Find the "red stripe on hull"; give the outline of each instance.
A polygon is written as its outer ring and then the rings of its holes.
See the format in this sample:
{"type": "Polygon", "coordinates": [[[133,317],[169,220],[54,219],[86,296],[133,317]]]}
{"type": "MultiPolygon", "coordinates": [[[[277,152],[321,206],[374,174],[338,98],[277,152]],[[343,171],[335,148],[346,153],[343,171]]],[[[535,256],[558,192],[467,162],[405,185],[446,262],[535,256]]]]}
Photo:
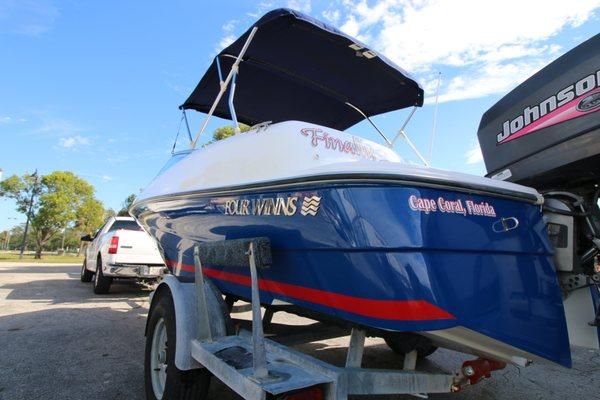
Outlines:
{"type": "MultiPolygon", "coordinates": [[[[265,279],[259,279],[259,289],[268,292],[332,308],[366,317],[389,320],[410,321],[417,321],[447,319],[456,319],[453,315],[442,309],[424,300],[376,300],[346,295],[265,279]]],[[[249,275],[237,274],[211,268],[203,267],[203,273],[208,277],[248,287],[252,286],[249,275]]],[[[178,266],[182,271],[194,272],[194,265],[179,264],[170,260],[167,264],[172,267],[178,266]]]]}

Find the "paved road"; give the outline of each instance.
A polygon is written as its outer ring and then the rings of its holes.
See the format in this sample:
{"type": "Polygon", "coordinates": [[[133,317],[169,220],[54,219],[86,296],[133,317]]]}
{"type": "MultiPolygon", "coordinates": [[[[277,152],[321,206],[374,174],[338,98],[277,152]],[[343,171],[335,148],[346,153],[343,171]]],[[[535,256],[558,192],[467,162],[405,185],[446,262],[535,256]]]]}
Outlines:
{"type": "MultiPolygon", "coordinates": [[[[0,400],[69,399],[143,399],[143,333],[148,304],[149,290],[134,284],[114,284],[109,295],[97,296],[93,294],[90,284],[79,283],[79,266],[35,265],[21,265],[6,263],[0,265],[0,373],[0,400]]],[[[508,367],[490,379],[458,394],[432,395],[431,399],[560,399],[571,398],[600,399],[600,353],[577,349],[574,353],[575,368],[570,370],[555,366],[536,365],[526,368],[508,367]]],[[[348,337],[302,345],[299,348],[330,362],[343,363],[345,354],[341,347],[347,345],[348,337]]],[[[402,358],[392,353],[380,339],[369,339],[364,361],[367,366],[393,367],[401,364],[402,358]]],[[[418,367],[430,370],[451,370],[466,357],[454,352],[440,350],[427,360],[420,361],[418,367]]],[[[213,382],[209,398],[223,400],[240,399],[219,382],[213,382]]],[[[274,322],[300,324],[306,320],[281,313],[275,315],[274,322]]],[[[413,397],[391,396],[377,399],[407,399],[413,397]]]]}

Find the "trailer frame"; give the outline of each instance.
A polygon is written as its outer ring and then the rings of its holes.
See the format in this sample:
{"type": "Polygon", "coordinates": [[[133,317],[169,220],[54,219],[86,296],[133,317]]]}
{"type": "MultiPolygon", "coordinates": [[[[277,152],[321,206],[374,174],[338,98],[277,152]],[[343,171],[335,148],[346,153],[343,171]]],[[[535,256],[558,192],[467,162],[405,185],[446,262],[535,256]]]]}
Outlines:
{"type": "MultiPolygon", "coordinates": [[[[166,276],[155,292],[159,295],[167,286],[173,299],[177,334],[175,365],[182,370],[205,368],[226,385],[245,399],[258,400],[275,397],[284,399],[286,394],[307,390],[319,393],[316,398],[328,400],[345,400],[349,395],[408,394],[422,397],[429,393],[442,393],[459,391],[466,378],[461,371],[454,373],[431,373],[416,371],[417,350],[406,354],[402,368],[397,370],[362,368],[362,362],[365,345],[366,331],[358,326],[352,328],[344,367],[335,366],[265,337],[263,331],[258,274],[258,268],[270,267],[270,244],[267,238],[229,240],[207,244],[199,243],[194,247],[195,283],[180,283],[175,276],[166,276]],[[251,274],[252,330],[241,329],[235,334],[228,333],[227,325],[229,316],[222,295],[211,281],[204,278],[202,259],[208,257],[210,266],[231,261],[231,254],[239,260],[241,251],[251,274]]],[[[314,334],[304,336],[303,342],[317,341],[323,332],[315,330],[314,334]]],[[[342,330],[338,335],[346,335],[348,330],[342,330]]],[[[270,320],[271,312],[264,316],[270,320]]]]}

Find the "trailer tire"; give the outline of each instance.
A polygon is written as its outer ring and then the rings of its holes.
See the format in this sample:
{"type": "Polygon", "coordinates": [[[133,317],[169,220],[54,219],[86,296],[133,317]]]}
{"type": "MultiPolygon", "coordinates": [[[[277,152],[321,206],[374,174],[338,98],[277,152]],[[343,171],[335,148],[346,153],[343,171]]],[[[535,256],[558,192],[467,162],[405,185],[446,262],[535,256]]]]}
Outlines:
{"type": "Polygon", "coordinates": [[[384,339],[389,348],[397,354],[401,355],[405,355],[414,350],[417,350],[417,358],[425,358],[434,353],[438,349],[425,338],[419,335],[411,333],[397,333],[390,336],[384,337],[384,339]]]}
{"type": "Polygon", "coordinates": [[[206,368],[184,371],[180,370],[175,366],[176,338],[175,310],[172,297],[168,291],[163,291],[149,315],[145,349],[144,372],[146,399],[151,400],[203,400],[207,397],[211,374],[206,368]],[[164,360],[166,375],[162,387],[162,396],[160,392],[160,386],[156,387],[156,379],[160,380],[156,364],[161,362],[160,356],[156,351],[156,342],[161,334],[157,329],[166,331],[166,337],[164,351],[164,360]]]}
{"type": "Polygon", "coordinates": [[[104,276],[102,269],[102,261],[100,255],[97,260],[97,265],[96,272],[94,278],[94,285],[93,290],[95,294],[108,294],[109,290],[112,283],[112,278],[104,276]]]}
{"type": "Polygon", "coordinates": [[[86,268],[87,259],[84,259],[81,272],[80,279],[81,282],[87,283],[91,282],[94,275],[93,273],[86,268]]]}

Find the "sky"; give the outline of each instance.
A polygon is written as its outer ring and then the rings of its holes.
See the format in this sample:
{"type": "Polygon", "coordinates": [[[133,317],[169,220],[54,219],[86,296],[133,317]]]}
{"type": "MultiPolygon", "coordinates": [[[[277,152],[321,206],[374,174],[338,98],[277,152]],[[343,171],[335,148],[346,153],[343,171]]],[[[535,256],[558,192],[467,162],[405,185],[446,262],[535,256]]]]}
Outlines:
{"type": "MultiPolygon", "coordinates": [[[[434,167],[482,175],[486,172],[475,134],[482,114],[506,93],[554,59],[600,31],[600,0],[554,1],[415,0],[251,1],[102,1],[0,0],[0,164],[5,178],[13,174],[32,173],[36,168],[43,174],[58,170],[70,170],[95,185],[96,195],[106,207],[119,209],[124,199],[146,186],[168,160],[181,117],[178,107],[192,91],[217,52],[229,44],[264,13],[279,6],[293,8],[335,26],[383,54],[411,73],[425,89],[425,105],[416,112],[406,131],[423,154],[429,153],[437,85],[439,81],[437,122],[431,160],[434,167]]],[[[408,113],[405,109],[373,118],[389,136],[394,136],[408,113]]],[[[24,216],[16,212],[12,201],[0,199],[0,231],[24,221],[24,216]]],[[[348,131],[379,142],[377,134],[363,121],[348,131]]],[[[405,143],[398,142],[395,150],[409,162],[419,162],[405,143]]],[[[189,111],[191,129],[195,134],[202,121],[202,115],[189,111]]],[[[228,122],[213,118],[202,141],[208,140],[213,129],[228,122]]]]}

